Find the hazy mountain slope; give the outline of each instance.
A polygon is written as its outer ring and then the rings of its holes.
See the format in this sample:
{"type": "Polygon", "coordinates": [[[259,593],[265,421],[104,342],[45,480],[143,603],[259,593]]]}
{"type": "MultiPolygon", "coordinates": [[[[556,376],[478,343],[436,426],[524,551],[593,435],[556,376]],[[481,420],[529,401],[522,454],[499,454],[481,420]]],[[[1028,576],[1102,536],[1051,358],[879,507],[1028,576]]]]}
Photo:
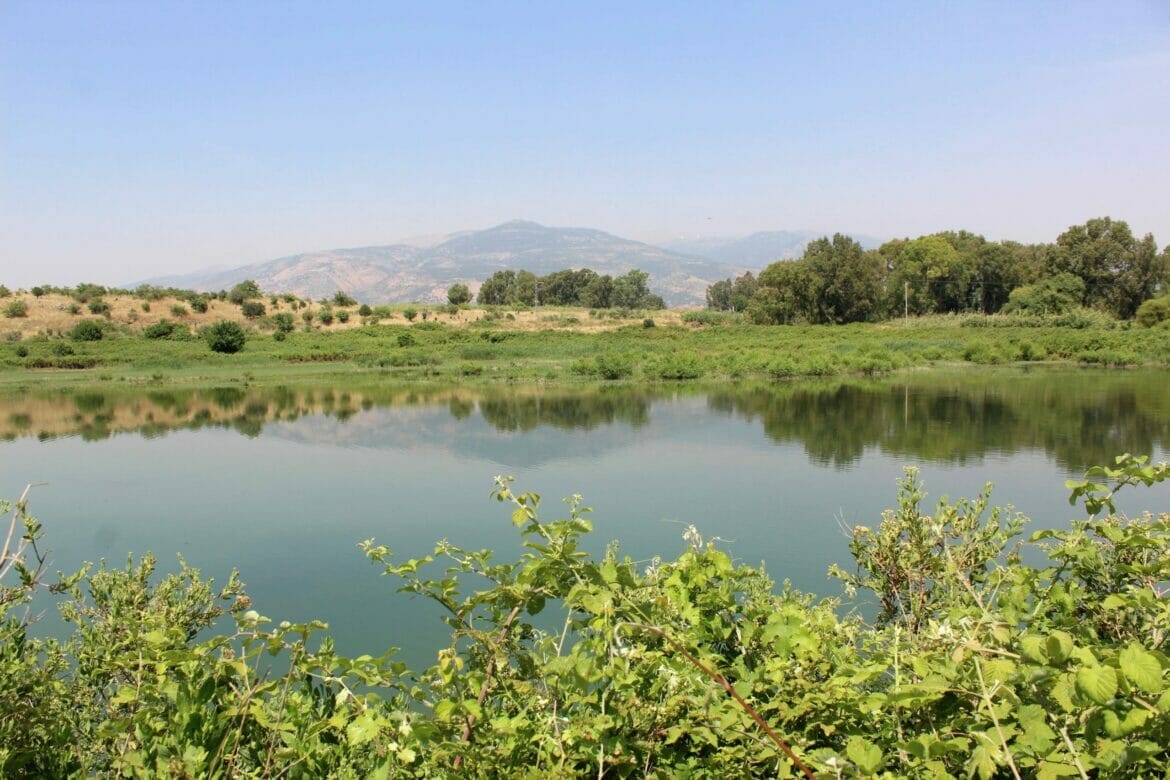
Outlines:
{"type": "MultiPolygon", "coordinates": [[[[799,258],[808,243],[825,234],[814,231],[759,231],[746,237],[714,237],[684,238],[660,243],[662,247],[675,252],[697,256],[745,270],[759,270],[778,260],[799,258]]],[[[881,240],[867,236],[856,235],[852,236],[866,248],[875,248],[881,244],[881,240]]]]}
{"type": "Polygon", "coordinates": [[[635,267],[650,273],[650,287],[672,305],[702,305],[707,285],[741,270],[595,230],[580,228],[546,227],[533,222],[513,221],[489,229],[451,234],[446,240],[311,252],[227,270],[150,279],[147,283],[210,290],[227,289],[244,279],[253,279],[265,290],[295,293],[304,297],[322,298],[342,289],[362,302],[417,301],[443,301],[447,287],[456,282],[470,283],[473,287],[499,269],[526,269],[541,275],[566,268],[588,267],[602,274],[620,275],[635,267]]]}

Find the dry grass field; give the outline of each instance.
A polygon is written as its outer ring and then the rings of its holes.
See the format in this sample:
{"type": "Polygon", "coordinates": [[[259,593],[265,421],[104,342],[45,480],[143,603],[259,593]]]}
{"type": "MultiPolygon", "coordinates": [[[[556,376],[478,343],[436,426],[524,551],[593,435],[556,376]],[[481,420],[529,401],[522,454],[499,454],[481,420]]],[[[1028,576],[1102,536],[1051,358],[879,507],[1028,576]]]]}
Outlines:
{"type": "MultiPolygon", "coordinates": [[[[260,329],[271,329],[271,314],[292,313],[297,330],[305,326],[304,314],[309,313],[313,329],[336,331],[359,327],[371,320],[359,314],[358,307],[329,307],[335,316],[327,326],[318,319],[323,304],[312,302],[298,307],[278,297],[275,304],[269,299],[262,299],[267,316],[250,320],[244,316],[240,306],[224,300],[210,299],[206,313],[193,311],[188,302],[169,297],[149,301],[134,295],[104,295],[99,298],[109,306],[109,311],[97,314],[90,312],[89,305],[62,294],[47,294],[37,297],[26,291],[18,291],[0,300],[0,337],[15,341],[37,336],[56,336],[66,334],[81,320],[101,317],[135,333],[162,320],[184,323],[195,330],[221,320],[234,321],[260,329]],[[17,300],[24,303],[24,316],[9,316],[9,305],[17,300]],[[347,321],[341,322],[341,312],[346,312],[347,321]]],[[[496,324],[503,329],[526,331],[551,329],[591,332],[611,330],[650,317],[659,325],[681,324],[682,310],[663,310],[633,313],[627,316],[615,316],[616,312],[604,312],[605,316],[591,316],[588,309],[558,308],[500,310],[496,324]]],[[[485,308],[471,307],[450,311],[440,304],[395,304],[388,307],[377,307],[384,315],[378,318],[380,323],[405,325],[431,321],[464,327],[490,314],[485,308]],[[413,320],[406,319],[408,309],[417,313],[413,320]]]]}

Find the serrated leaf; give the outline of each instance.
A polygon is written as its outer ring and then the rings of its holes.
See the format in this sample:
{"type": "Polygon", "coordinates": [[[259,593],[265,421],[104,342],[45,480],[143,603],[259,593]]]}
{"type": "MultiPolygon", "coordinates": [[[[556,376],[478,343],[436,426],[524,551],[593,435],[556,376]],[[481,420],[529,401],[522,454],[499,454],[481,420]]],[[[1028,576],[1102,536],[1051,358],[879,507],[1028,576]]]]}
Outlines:
{"type": "Polygon", "coordinates": [[[880,769],[883,763],[883,754],[879,747],[865,738],[858,736],[851,736],[847,742],[846,751],[847,756],[860,770],[868,775],[873,775],[880,769]]]}
{"type": "Polygon", "coordinates": [[[1046,639],[1042,637],[1033,635],[1021,637],[1020,644],[1020,650],[1025,659],[1033,663],[1044,665],[1048,663],[1048,657],[1046,651],[1046,639]]]}
{"type": "Polygon", "coordinates": [[[1162,669],[1157,657],[1136,643],[1132,643],[1119,653],[1119,663],[1122,674],[1137,687],[1148,692],[1157,692],[1162,686],[1162,669]]]}
{"type": "Polygon", "coordinates": [[[1088,666],[1080,668],[1076,673],[1076,686],[1079,691],[1091,700],[1099,704],[1106,704],[1113,699],[1116,693],[1118,681],[1116,672],[1113,668],[1105,666],[1088,666]]]}

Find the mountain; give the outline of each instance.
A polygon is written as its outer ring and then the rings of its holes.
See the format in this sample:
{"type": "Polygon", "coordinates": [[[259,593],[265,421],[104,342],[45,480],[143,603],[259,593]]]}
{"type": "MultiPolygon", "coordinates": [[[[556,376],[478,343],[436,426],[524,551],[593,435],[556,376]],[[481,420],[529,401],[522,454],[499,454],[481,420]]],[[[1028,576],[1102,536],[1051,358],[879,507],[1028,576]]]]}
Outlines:
{"type": "MultiPolygon", "coordinates": [[[[743,237],[710,237],[682,238],[660,243],[663,248],[671,251],[698,257],[745,270],[757,271],[778,260],[798,258],[802,255],[808,243],[826,234],[813,231],[762,231],[743,237]]],[[[868,236],[854,235],[855,239],[866,249],[879,247],[882,241],[868,236]]]]}
{"type": "MultiPolygon", "coordinates": [[[[672,306],[704,305],[706,289],[711,283],[762,268],[775,260],[799,257],[808,242],[822,234],[808,231],[768,231],[741,238],[681,239],[656,246],[588,228],[543,226],[534,222],[516,220],[482,230],[412,238],[391,245],[336,249],[309,252],[225,270],[210,270],[146,280],[147,284],[204,290],[228,289],[246,279],[253,279],[265,291],[294,293],[304,298],[321,299],[342,290],[362,302],[377,303],[410,301],[445,302],[447,288],[458,281],[469,285],[474,293],[482,281],[501,269],[526,269],[541,275],[568,268],[590,268],[601,274],[620,275],[636,267],[650,274],[650,288],[672,306]]],[[[860,236],[863,246],[877,246],[878,241],[860,236]]]]}
{"type": "Polygon", "coordinates": [[[511,221],[485,230],[460,232],[441,237],[424,237],[399,244],[309,252],[227,270],[147,279],[148,284],[207,290],[227,289],[245,279],[254,279],[263,290],[295,293],[305,298],[323,298],[341,289],[360,301],[372,303],[399,301],[444,302],[447,288],[456,281],[469,284],[473,290],[496,270],[526,269],[540,275],[567,268],[590,268],[602,274],[621,275],[636,267],[650,274],[650,287],[671,305],[702,305],[708,284],[744,270],[587,228],[550,227],[527,221],[511,221]]]}

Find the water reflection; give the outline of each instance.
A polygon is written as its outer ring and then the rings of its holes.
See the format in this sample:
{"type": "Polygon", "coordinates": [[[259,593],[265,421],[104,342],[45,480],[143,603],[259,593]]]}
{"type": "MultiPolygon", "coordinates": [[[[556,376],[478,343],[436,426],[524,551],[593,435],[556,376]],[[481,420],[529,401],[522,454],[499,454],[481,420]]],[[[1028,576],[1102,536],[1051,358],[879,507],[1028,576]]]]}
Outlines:
{"type": "Polygon", "coordinates": [[[338,427],[361,426],[362,412],[373,409],[421,407],[443,414],[455,425],[480,419],[498,433],[530,433],[538,429],[591,430],[604,425],[636,431],[649,423],[656,402],[665,402],[681,392],[705,398],[708,410],[759,423],[770,441],[800,444],[815,464],[848,468],[870,448],[912,460],[963,465],[992,454],[1042,450],[1066,469],[1074,472],[1124,451],[1149,453],[1170,443],[1170,400],[1164,371],[1121,372],[1049,370],[987,372],[925,373],[880,380],[855,380],[678,388],[594,388],[580,391],[521,388],[484,389],[380,386],[357,387],[229,386],[199,389],[142,389],[118,387],[72,393],[28,394],[0,398],[0,439],[35,437],[43,440],[76,435],[89,442],[132,432],[152,439],[172,431],[208,428],[232,429],[247,437],[260,437],[266,426],[310,416],[332,418],[338,427]]]}

